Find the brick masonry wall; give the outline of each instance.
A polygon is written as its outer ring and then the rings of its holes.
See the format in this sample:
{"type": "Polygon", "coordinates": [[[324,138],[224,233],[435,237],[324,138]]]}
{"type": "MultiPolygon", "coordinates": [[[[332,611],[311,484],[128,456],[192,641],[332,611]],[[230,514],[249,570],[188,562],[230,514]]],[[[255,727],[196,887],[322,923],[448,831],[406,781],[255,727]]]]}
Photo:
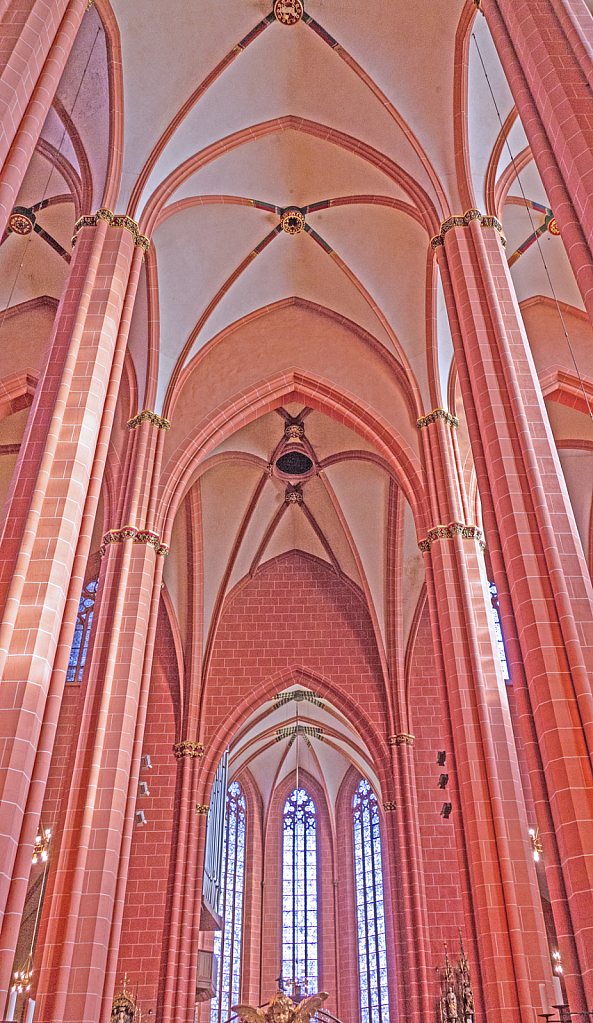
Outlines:
{"type": "Polygon", "coordinates": [[[172,749],[175,738],[175,726],[169,679],[172,673],[177,674],[176,659],[169,627],[163,616],[159,622],[154,668],[149,699],[143,753],[151,755],[152,769],[141,769],[140,780],[147,782],[150,796],[138,796],[137,808],[146,814],[146,826],[135,827],[131,854],[115,992],[121,989],[123,977],[127,973],[129,990],[138,992],[138,1002],[144,1019],[151,1010],[154,1019],[161,967],[161,956],[168,903],[169,867],[174,821],[174,809],[177,768],[172,749]]]}
{"type": "MultiPolygon", "coordinates": [[[[443,942],[446,941],[455,958],[459,943],[458,928],[464,929],[463,911],[453,818],[446,821],[439,815],[443,804],[451,799],[446,790],[442,792],[437,786],[439,773],[450,771],[451,758],[449,749],[447,766],[441,769],[437,763],[437,752],[447,748],[433,649],[428,607],[426,602],[419,624],[410,661],[408,680],[412,729],[415,736],[414,751],[420,832],[423,862],[430,944],[433,961],[428,963],[430,969],[442,964],[444,955],[443,942]]],[[[438,993],[438,982],[432,978],[431,970],[428,983],[434,984],[435,997],[438,993]]]]}

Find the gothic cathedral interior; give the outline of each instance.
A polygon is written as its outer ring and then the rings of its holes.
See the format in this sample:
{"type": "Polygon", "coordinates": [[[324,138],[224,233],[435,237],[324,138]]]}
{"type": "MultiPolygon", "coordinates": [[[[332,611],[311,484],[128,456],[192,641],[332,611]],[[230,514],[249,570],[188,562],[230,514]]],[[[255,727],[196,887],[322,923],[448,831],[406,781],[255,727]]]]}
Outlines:
{"type": "Polygon", "coordinates": [[[0,1023],[540,1023],[593,1022],[593,0],[0,0],[0,1023]]]}

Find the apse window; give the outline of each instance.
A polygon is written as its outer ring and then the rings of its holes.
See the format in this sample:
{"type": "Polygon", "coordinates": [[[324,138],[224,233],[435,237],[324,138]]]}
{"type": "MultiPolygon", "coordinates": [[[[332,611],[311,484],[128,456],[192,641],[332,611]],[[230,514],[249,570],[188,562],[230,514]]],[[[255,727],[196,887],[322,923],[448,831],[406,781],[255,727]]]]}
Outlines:
{"type": "Polygon", "coordinates": [[[510,682],[510,678],[507,661],[504,641],[500,619],[497,589],[494,583],[489,582],[489,589],[490,593],[495,632],[503,677],[506,682],[510,682]]]}
{"type": "Polygon", "coordinates": [[[381,853],[380,820],[377,798],[368,782],[362,778],[353,797],[354,852],[360,995],[361,1023],[389,1023],[389,1005],[383,883],[381,853]]]}
{"type": "Polygon", "coordinates": [[[245,853],[246,805],[241,787],[237,782],[232,782],[227,788],[226,817],[223,850],[222,931],[215,932],[214,951],[219,965],[218,972],[217,992],[211,1001],[211,1023],[224,1023],[232,1015],[231,1006],[240,1000],[240,975],[245,853]]]}
{"type": "Polygon", "coordinates": [[[318,930],[317,907],[317,828],[316,809],[313,799],[303,788],[294,789],[285,803],[283,814],[283,889],[282,912],[282,978],[286,984],[298,983],[311,994],[318,990],[318,949],[317,942],[318,930]]]}

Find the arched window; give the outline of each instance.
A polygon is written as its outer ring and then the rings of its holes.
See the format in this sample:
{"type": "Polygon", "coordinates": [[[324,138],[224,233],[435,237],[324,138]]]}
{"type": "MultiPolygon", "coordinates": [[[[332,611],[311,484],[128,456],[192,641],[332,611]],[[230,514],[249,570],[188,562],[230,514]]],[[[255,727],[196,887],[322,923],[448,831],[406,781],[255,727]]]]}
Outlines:
{"type": "Polygon", "coordinates": [[[97,587],[98,583],[97,579],[91,579],[83,589],[80,600],[66,678],[66,683],[74,684],[82,681],[83,670],[85,665],[87,652],[91,629],[97,587]]]}
{"type": "Polygon", "coordinates": [[[498,647],[499,656],[501,664],[503,679],[507,682],[511,682],[509,673],[499,611],[499,603],[497,589],[494,583],[489,582],[489,588],[491,600],[495,631],[498,647]]]}
{"type": "Polygon", "coordinates": [[[240,1000],[240,978],[245,846],[246,803],[241,787],[236,781],[227,786],[226,821],[223,849],[222,931],[215,933],[214,952],[218,961],[217,995],[211,999],[211,1023],[224,1023],[231,1015],[231,1006],[240,1000]]]}
{"type": "Polygon", "coordinates": [[[283,818],[282,976],[285,982],[308,982],[308,992],[317,992],[318,978],[317,925],[317,886],[316,809],[312,798],[303,788],[294,789],[284,804],[283,818]]]}
{"type": "Polygon", "coordinates": [[[353,797],[354,855],[357,919],[361,1017],[361,1023],[388,1023],[389,1017],[387,963],[379,812],[377,799],[368,782],[362,778],[353,797]]]}

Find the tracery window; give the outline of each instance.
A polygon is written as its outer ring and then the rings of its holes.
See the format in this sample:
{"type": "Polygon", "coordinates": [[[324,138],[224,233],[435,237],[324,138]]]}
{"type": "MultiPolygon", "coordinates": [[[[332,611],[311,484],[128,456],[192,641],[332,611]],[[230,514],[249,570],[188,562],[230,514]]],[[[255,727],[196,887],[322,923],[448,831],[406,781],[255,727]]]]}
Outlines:
{"type": "Polygon", "coordinates": [[[389,1023],[389,1008],[383,882],[381,856],[380,820],[377,798],[368,782],[362,778],[353,797],[354,854],[360,991],[361,1023],[389,1023]]]}
{"type": "Polygon", "coordinates": [[[82,591],[77,616],[66,679],[66,683],[80,683],[83,675],[91,629],[98,579],[93,579],[86,584],[82,591]]]}
{"type": "Polygon", "coordinates": [[[499,605],[497,589],[494,583],[488,582],[490,592],[495,631],[502,670],[503,678],[506,682],[510,682],[510,678],[501,624],[500,622],[499,605]]]}
{"type": "Polygon", "coordinates": [[[214,952],[218,961],[217,994],[211,999],[211,1023],[225,1023],[232,1014],[231,1006],[240,1001],[240,978],[245,849],[246,803],[241,787],[237,782],[232,782],[227,788],[226,821],[223,851],[222,931],[216,933],[214,941],[214,952]]]}
{"type": "Polygon", "coordinates": [[[283,871],[282,934],[282,977],[287,984],[292,980],[302,983],[307,980],[309,993],[316,992],[318,984],[317,911],[317,823],[315,803],[305,789],[298,788],[293,791],[285,802],[283,814],[283,871]]]}

